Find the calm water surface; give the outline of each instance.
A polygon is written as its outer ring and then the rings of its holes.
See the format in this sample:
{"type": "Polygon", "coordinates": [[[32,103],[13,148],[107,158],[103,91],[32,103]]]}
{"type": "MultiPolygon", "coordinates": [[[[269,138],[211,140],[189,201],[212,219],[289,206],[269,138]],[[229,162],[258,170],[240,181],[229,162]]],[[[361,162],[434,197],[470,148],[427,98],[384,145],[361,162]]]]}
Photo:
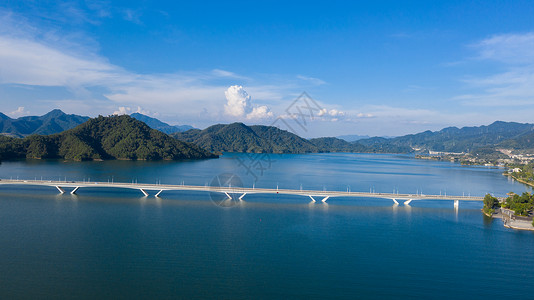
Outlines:
{"type": "MultiPolygon", "coordinates": [[[[82,188],[77,195],[59,195],[53,187],[0,186],[0,295],[4,298],[75,298],[84,299],[107,298],[233,298],[238,299],[263,298],[444,298],[531,297],[534,272],[534,233],[504,229],[501,221],[485,218],[480,212],[481,202],[461,202],[459,212],[453,209],[452,201],[415,201],[409,206],[392,206],[391,199],[331,198],[327,204],[313,204],[305,197],[274,195],[247,195],[244,201],[228,209],[214,205],[208,193],[163,192],[162,199],[143,197],[139,191],[101,188],[82,188]]],[[[226,154],[221,159],[192,162],[129,162],[125,161],[68,163],[56,161],[9,162],[0,163],[0,178],[107,181],[124,182],[207,184],[219,173],[236,173],[246,186],[314,189],[437,194],[480,195],[490,192],[500,196],[512,190],[518,193],[531,190],[501,175],[502,170],[412,159],[407,156],[354,154],[273,155],[254,160],[244,154],[226,154]]]]}

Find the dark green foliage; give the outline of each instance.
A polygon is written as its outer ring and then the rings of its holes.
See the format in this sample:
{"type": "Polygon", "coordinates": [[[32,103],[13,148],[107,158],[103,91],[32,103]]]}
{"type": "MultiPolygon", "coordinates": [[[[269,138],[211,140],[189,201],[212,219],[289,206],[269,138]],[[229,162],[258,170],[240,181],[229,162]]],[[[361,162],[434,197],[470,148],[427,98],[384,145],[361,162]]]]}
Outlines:
{"type": "Polygon", "coordinates": [[[318,138],[310,139],[310,142],[319,148],[319,152],[369,152],[370,147],[364,146],[358,143],[351,143],[341,139],[333,137],[326,137],[322,138],[318,138]]]}
{"type": "Polygon", "coordinates": [[[490,215],[494,213],[495,209],[500,207],[500,204],[497,198],[494,197],[490,194],[486,194],[483,201],[484,204],[483,209],[484,212],[490,215]]]}
{"type": "Polygon", "coordinates": [[[534,195],[527,192],[525,192],[520,196],[515,193],[508,197],[503,204],[503,207],[513,210],[516,215],[523,216],[528,216],[530,212],[534,211],[534,195]]]}
{"type": "Polygon", "coordinates": [[[57,133],[70,129],[87,121],[90,118],[71,114],[69,116],[58,109],[56,109],[42,116],[33,116],[21,117],[17,119],[12,119],[2,113],[0,116],[0,133],[16,137],[22,137],[34,134],[38,134],[45,135],[57,133]]]}
{"type": "Polygon", "coordinates": [[[304,153],[319,152],[319,149],[309,141],[287,131],[281,130],[275,127],[258,125],[250,126],[240,123],[234,123],[226,125],[220,124],[209,127],[203,130],[194,129],[181,133],[172,134],[172,136],[180,140],[193,143],[207,150],[215,152],[239,152],[262,153],[304,153]]]}
{"type": "Polygon", "coordinates": [[[23,143],[21,139],[4,136],[0,136],[0,160],[5,160],[25,158],[26,156],[26,151],[23,143]]]}
{"type": "Polygon", "coordinates": [[[194,145],[178,141],[159,131],[150,128],[145,124],[128,116],[115,116],[105,117],[99,116],[73,129],[57,134],[46,136],[33,135],[22,139],[6,137],[0,137],[0,159],[27,158],[43,159],[48,158],[61,158],[69,160],[118,159],[149,160],[166,160],[189,159],[217,157],[194,145]]]}

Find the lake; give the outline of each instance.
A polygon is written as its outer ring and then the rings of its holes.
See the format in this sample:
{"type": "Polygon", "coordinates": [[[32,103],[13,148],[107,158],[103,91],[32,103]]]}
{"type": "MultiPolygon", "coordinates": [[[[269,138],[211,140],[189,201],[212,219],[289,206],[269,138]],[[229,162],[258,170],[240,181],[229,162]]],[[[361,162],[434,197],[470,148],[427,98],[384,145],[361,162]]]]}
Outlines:
{"type": "MultiPolygon", "coordinates": [[[[247,195],[244,201],[229,207],[216,206],[212,194],[200,192],[164,191],[159,198],[145,197],[137,190],[101,188],[81,188],[76,195],[60,194],[52,187],[0,185],[0,295],[4,298],[65,298],[84,299],[107,298],[211,298],[215,299],[346,298],[459,298],[514,297],[531,298],[534,279],[534,233],[503,228],[501,220],[492,220],[482,215],[480,202],[462,202],[456,212],[451,201],[413,201],[410,206],[396,205],[389,199],[352,198],[330,198],[327,203],[311,203],[308,197],[277,195],[247,195]]],[[[459,165],[454,163],[420,160],[404,155],[362,154],[255,155],[226,153],[220,159],[178,162],[143,162],[121,161],[89,162],[34,161],[3,162],[0,166],[0,179],[72,180],[209,185],[221,174],[233,174],[247,187],[306,189],[463,195],[483,195],[487,193],[502,196],[511,191],[521,193],[532,189],[501,175],[502,169],[459,165]]]]}

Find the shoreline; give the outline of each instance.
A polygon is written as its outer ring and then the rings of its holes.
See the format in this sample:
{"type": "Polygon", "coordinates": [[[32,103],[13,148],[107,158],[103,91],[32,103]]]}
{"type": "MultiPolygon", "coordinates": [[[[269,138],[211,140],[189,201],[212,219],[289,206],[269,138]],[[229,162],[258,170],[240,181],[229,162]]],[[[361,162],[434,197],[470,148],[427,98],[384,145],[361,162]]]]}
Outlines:
{"type": "Polygon", "coordinates": [[[510,177],[519,182],[531,187],[534,187],[534,183],[530,183],[518,178],[514,177],[512,174],[508,173],[504,173],[501,175],[505,176],[510,177]]]}
{"type": "Polygon", "coordinates": [[[533,231],[534,231],[534,227],[532,228],[519,227],[511,225],[508,225],[504,224],[503,226],[507,228],[518,230],[533,231]]]}

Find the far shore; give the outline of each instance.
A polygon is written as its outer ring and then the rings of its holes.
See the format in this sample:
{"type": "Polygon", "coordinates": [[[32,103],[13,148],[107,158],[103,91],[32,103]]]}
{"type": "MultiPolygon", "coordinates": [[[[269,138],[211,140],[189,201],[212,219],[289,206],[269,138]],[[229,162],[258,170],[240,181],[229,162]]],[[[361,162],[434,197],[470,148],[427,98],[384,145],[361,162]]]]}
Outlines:
{"type": "Polygon", "coordinates": [[[510,173],[505,172],[505,173],[502,174],[505,176],[506,176],[510,177],[519,182],[527,185],[531,187],[534,187],[534,183],[530,183],[523,180],[515,177],[510,173]]]}

